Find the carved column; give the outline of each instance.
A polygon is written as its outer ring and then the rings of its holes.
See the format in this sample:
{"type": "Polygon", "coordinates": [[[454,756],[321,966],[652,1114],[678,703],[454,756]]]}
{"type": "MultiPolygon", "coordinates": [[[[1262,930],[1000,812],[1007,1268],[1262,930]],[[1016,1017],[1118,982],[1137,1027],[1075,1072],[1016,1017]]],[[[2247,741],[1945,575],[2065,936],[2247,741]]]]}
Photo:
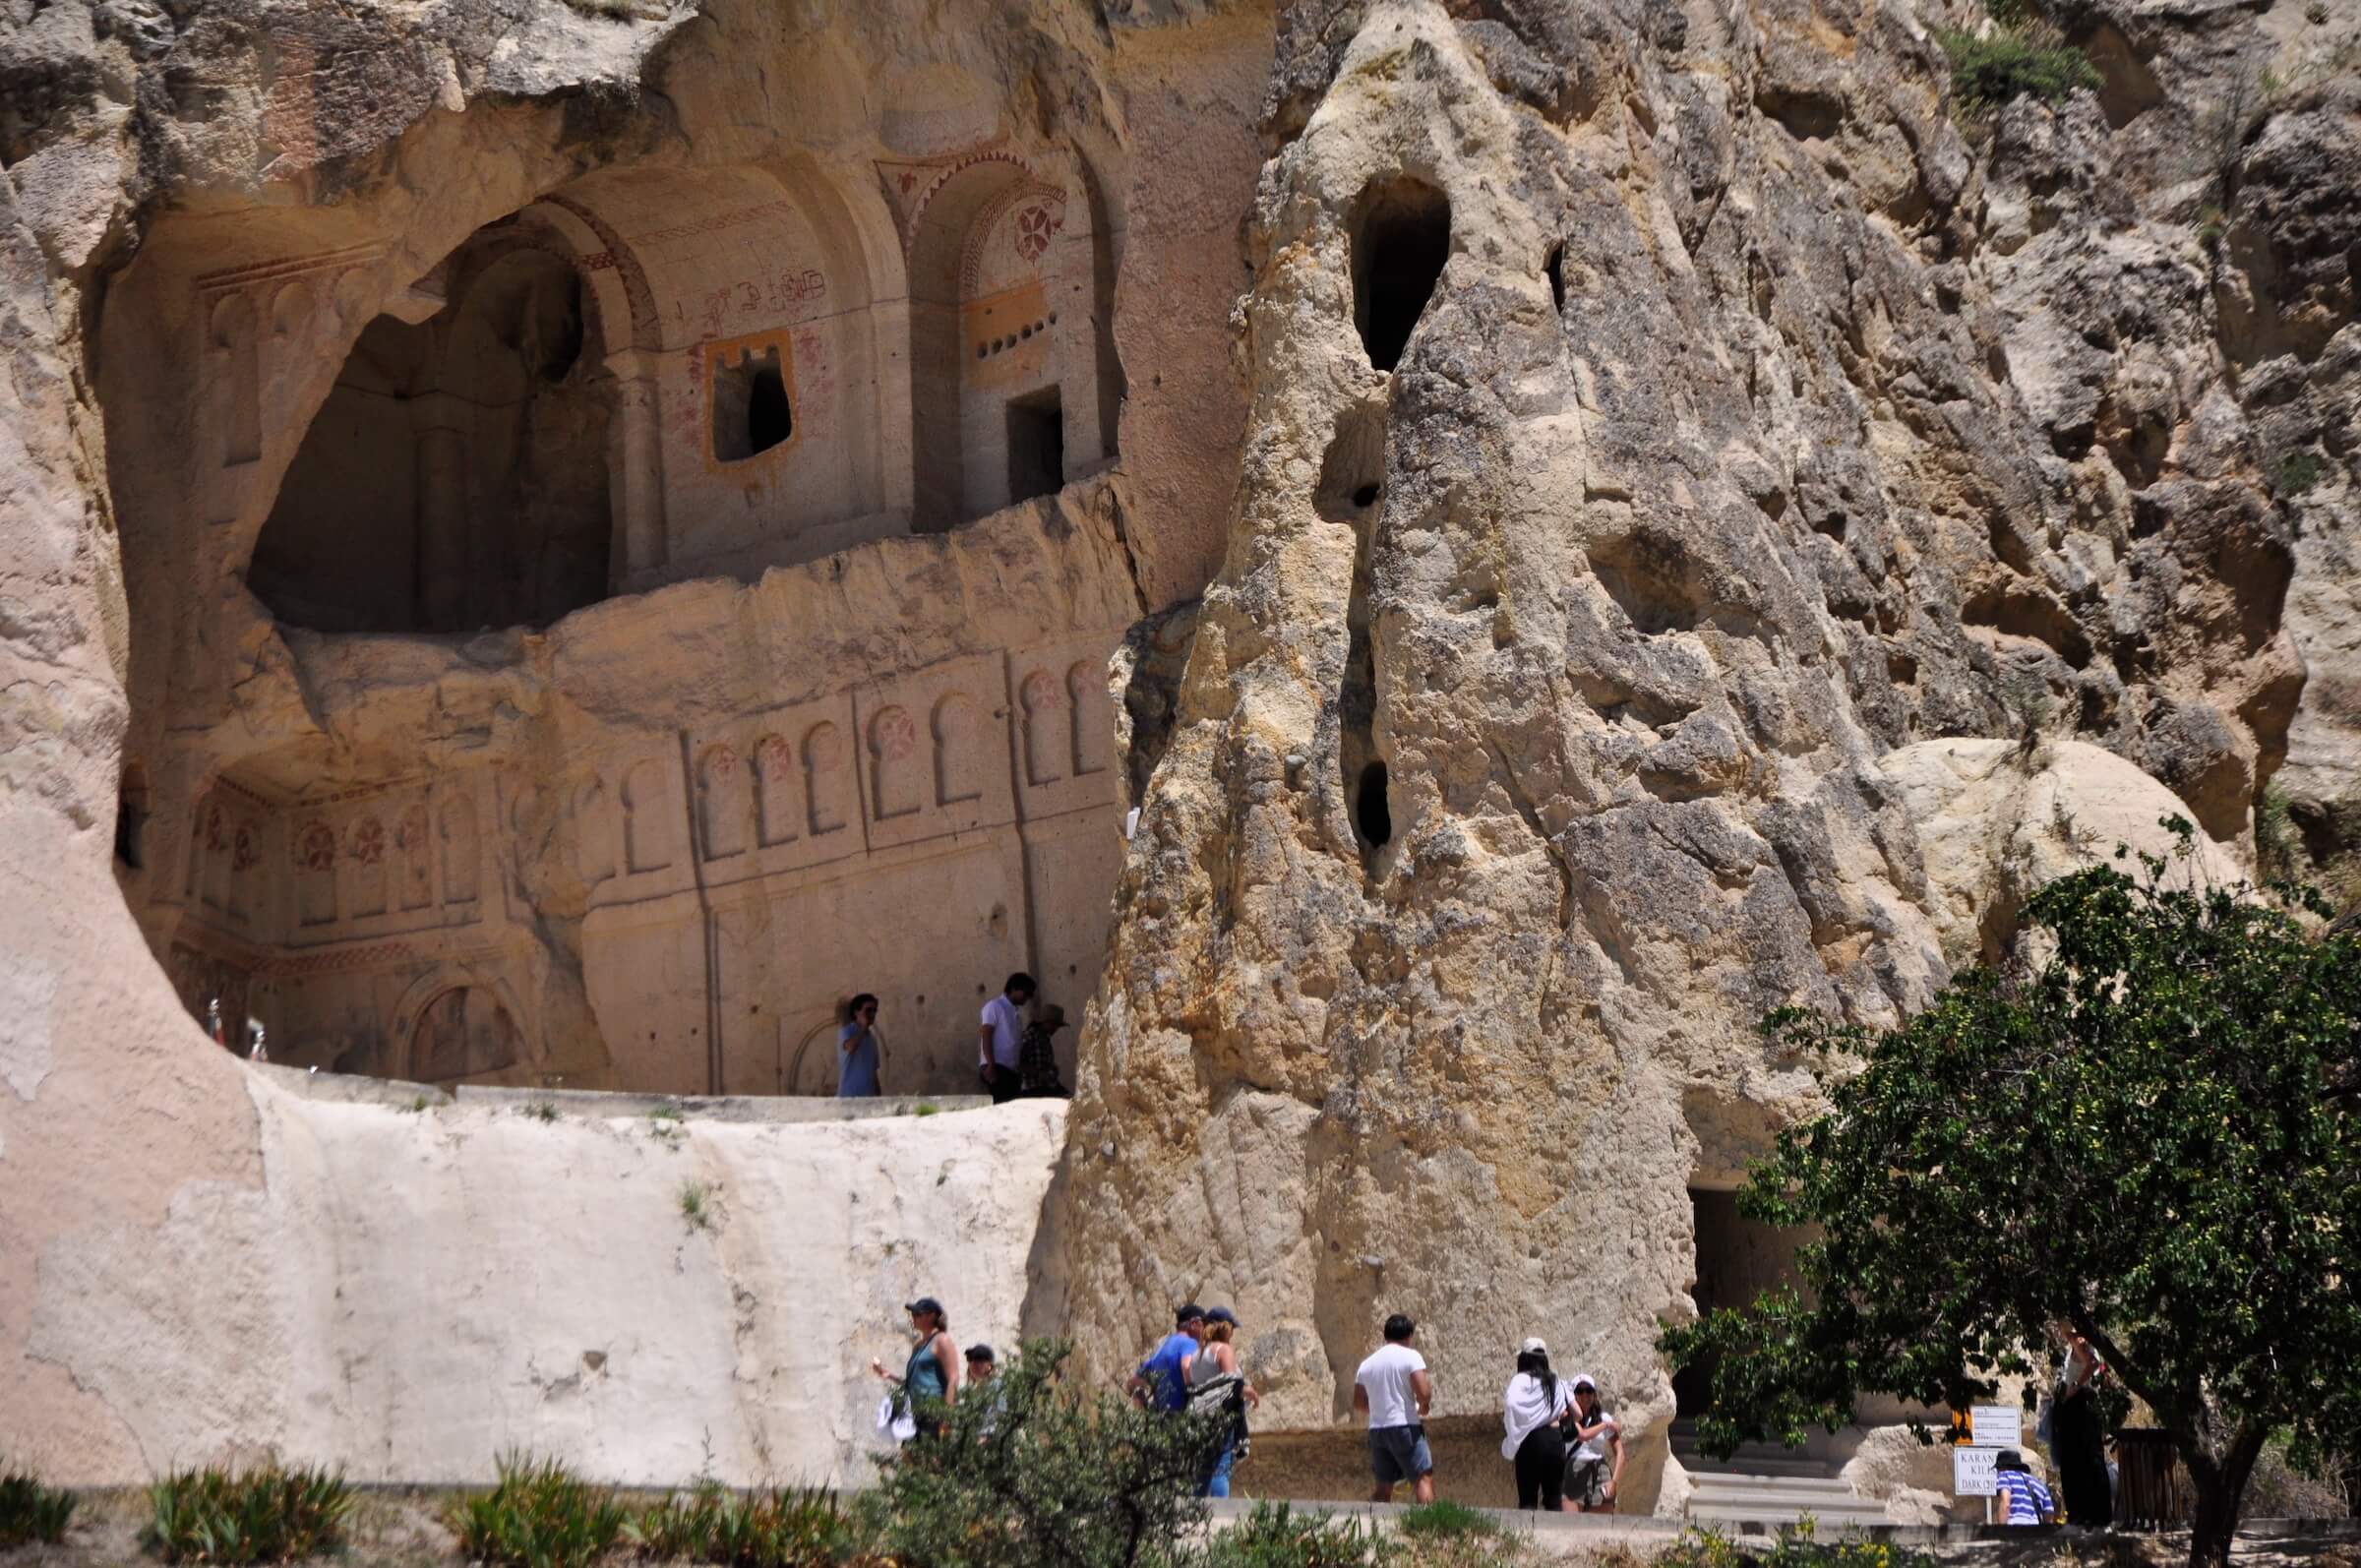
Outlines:
{"type": "Polygon", "coordinates": [[[463,630],[469,599],[469,574],[465,447],[465,404],[452,394],[437,392],[411,398],[408,405],[414,437],[417,610],[421,625],[438,630],[463,630]]]}
{"type": "Polygon", "coordinates": [[[604,364],[616,380],[616,403],[609,445],[611,502],[619,544],[616,588],[628,586],[664,564],[667,554],[663,492],[663,461],[658,382],[660,355],[652,350],[629,347],[610,352],[604,364]]]}

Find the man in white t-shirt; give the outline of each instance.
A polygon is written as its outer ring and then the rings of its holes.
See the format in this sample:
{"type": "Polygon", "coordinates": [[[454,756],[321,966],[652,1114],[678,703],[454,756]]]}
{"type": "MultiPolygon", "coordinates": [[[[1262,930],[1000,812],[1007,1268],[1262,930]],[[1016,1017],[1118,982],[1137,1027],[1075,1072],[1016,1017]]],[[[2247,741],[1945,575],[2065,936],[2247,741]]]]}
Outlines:
{"type": "Polygon", "coordinates": [[[1385,1345],[1362,1360],[1355,1376],[1354,1409],[1368,1417],[1367,1438],[1374,1479],[1373,1501],[1391,1502],[1395,1483],[1412,1481],[1416,1500],[1422,1504],[1433,1501],[1432,1457],[1423,1424],[1432,1400],[1432,1384],[1423,1356],[1411,1346],[1416,1324],[1407,1315],[1395,1313],[1384,1324],[1385,1345]]]}
{"type": "Polygon", "coordinates": [[[1021,1010],[1034,995],[1037,988],[1031,976],[1021,972],[1009,975],[1000,994],[987,1002],[981,1012],[979,1028],[979,1074],[997,1106],[1016,1098],[1022,1081],[1018,1069],[1025,1025],[1021,1010]]]}

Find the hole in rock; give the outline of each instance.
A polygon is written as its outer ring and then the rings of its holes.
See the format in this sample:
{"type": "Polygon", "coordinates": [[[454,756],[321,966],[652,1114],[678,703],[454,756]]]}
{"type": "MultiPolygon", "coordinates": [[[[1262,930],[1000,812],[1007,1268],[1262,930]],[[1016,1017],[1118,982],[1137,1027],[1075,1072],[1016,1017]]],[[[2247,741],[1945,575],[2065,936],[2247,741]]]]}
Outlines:
{"type": "Polygon", "coordinates": [[[1450,253],[1451,206],[1442,192],[1424,181],[1404,176],[1365,187],[1357,205],[1350,251],[1356,322],[1372,367],[1383,372],[1394,370],[1433,292],[1450,253]]]}
{"type": "Polygon", "coordinates": [[[1566,293],[1563,271],[1564,246],[1561,242],[1552,246],[1547,254],[1544,265],[1545,273],[1550,289],[1554,307],[1561,319],[1565,308],[1566,293]]]}
{"type": "Polygon", "coordinates": [[[150,811],[150,798],[144,770],[136,760],[126,765],[120,782],[115,829],[114,855],[126,868],[136,871],[144,867],[144,836],[150,811]]]}
{"type": "Polygon", "coordinates": [[[1324,521],[1360,524],[1381,497],[1385,457],[1386,422],[1382,409],[1372,404],[1355,404],[1340,413],[1323,458],[1313,497],[1314,510],[1324,521]]]}
{"type": "Polygon", "coordinates": [[[1063,485],[1063,418],[1059,389],[1055,388],[1010,401],[1005,410],[1009,499],[1012,505],[1055,493],[1063,485]]]}
{"type": "Polygon", "coordinates": [[[786,442],[793,434],[793,417],[778,347],[774,344],[758,352],[749,350],[734,364],[718,364],[714,369],[712,429],[714,456],[721,461],[737,461],[756,456],[786,442]]]}
{"type": "Polygon", "coordinates": [[[1353,812],[1356,831],[1368,849],[1381,848],[1390,841],[1393,829],[1388,799],[1388,781],[1386,764],[1381,760],[1373,760],[1362,768],[1356,785],[1353,812]]]}

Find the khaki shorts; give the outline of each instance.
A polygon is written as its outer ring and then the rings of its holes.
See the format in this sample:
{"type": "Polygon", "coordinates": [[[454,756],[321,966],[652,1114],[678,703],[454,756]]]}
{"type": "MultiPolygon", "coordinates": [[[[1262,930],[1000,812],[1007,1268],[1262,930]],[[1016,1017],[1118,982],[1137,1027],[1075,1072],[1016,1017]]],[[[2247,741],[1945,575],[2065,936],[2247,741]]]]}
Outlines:
{"type": "Polygon", "coordinates": [[[1564,1495],[1567,1503],[1589,1509],[1597,1509],[1605,1506],[1605,1488],[1610,1475],[1605,1459],[1574,1457],[1569,1459],[1565,1473],[1564,1495]]]}

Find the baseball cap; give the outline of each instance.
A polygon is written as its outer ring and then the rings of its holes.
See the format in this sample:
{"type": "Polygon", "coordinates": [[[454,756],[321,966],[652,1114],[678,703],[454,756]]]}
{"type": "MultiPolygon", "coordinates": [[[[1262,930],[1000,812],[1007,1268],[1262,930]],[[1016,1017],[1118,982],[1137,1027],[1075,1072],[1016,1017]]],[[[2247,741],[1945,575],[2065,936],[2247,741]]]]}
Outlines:
{"type": "Polygon", "coordinates": [[[1586,1372],[1577,1374],[1572,1380],[1571,1387],[1576,1390],[1587,1388],[1597,1391],[1598,1385],[1594,1377],[1586,1372]]]}
{"type": "Polygon", "coordinates": [[[905,1311],[914,1313],[923,1312],[939,1316],[943,1314],[943,1309],[939,1300],[930,1296],[923,1296],[905,1304],[905,1311]]]}
{"type": "Polygon", "coordinates": [[[1227,1323],[1235,1327],[1240,1323],[1234,1311],[1226,1306],[1217,1306],[1207,1310],[1204,1315],[1206,1321],[1227,1323]]]}
{"type": "Polygon", "coordinates": [[[1519,1349],[1519,1355],[1547,1355],[1545,1343],[1540,1336],[1526,1337],[1519,1349]]]}
{"type": "Polygon", "coordinates": [[[965,1359],[972,1362],[979,1361],[994,1364],[997,1360],[995,1350],[988,1344],[980,1343],[968,1348],[965,1353],[965,1359]]]}
{"type": "Polygon", "coordinates": [[[1175,1313],[1176,1327],[1194,1320],[1202,1320],[1206,1316],[1204,1309],[1195,1302],[1188,1302],[1177,1308],[1175,1313]]]}

